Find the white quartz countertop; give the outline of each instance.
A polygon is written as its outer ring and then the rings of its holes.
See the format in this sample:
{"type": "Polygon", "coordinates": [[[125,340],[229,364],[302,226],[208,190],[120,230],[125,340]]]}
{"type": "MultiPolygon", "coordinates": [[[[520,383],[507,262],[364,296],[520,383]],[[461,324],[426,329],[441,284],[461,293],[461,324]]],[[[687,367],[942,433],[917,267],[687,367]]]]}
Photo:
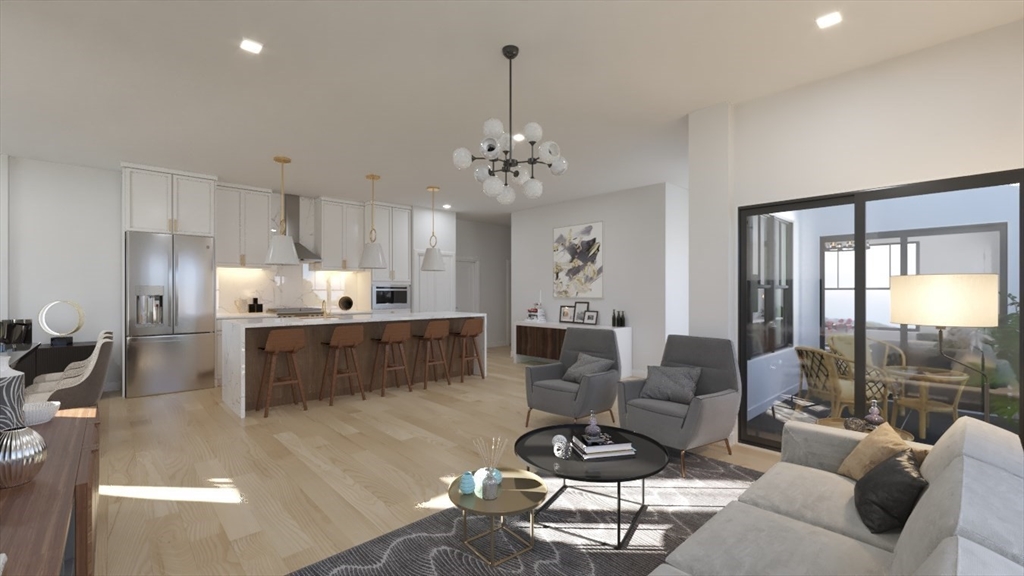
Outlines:
{"type": "Polygon", "coordinates": [[[362,323],[416,321],[443,319],[456,319],[476,317],[487,317],[482,313],[446,312],[428,312],[414,313],[404,312],[386,312],[333,314],[327,317],[320,316],[312,317],[282,317],[248,314],[239,318],[224,318],[225,320],[242,325],[243,329],[252,328],[294,326],[312,326],[328,324],[362,323]]]}
{"type": "MultiPolygon", "coordinates": [[[[277,318],[276,313],[261,312],[263,313],[247,313],[217,312],[216,316],[216,320],[242,319],[263,318],[277,318]]],[[[359,315],[370,314],[370,312],[351,311],[345,312],[336,311],[329,314],[333,317],[349,317],[359,315]]]]}

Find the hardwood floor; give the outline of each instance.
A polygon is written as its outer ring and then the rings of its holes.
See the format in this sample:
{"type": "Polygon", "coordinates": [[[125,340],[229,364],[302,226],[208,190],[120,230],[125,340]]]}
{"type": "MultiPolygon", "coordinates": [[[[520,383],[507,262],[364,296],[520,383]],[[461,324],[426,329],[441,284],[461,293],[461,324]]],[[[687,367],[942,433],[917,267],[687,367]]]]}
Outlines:
{"type": "MultiPolygon", "coordinates": [[[[338,395],[333,406],[312,399],[306,412],[294,405],[272,407],[269,419],[253,413],[242,421],[219,405],[220,389],[132,399],[112,398],[100,401],[101,439],[100,495],[97,525],[97,574],[280,574],[292,571],[448,507],[447,486],[455,475],[479,465],[471,440],[478,436],[503,436],[512,440],[523,433],[526,410],[523,366],[511,363],[508,348],[490,349],[488,379],[468,378],[465,383],[430,382],[425,392],[421,382],[413,391],[390,389],[386,397],[338,395]]],[[[778,454],[740,444],[729,457],[720,443],[694,452],[763,471],[778,460],[778,454]]],[[[561,417],[534,411],[530,428],[565,422],[561,417]]],[[[503,457],[503,466],[522,466],[510,448],[503,457]]],[[[602,424],[612,424],[607,412],[599,417],[602,424]]]]}

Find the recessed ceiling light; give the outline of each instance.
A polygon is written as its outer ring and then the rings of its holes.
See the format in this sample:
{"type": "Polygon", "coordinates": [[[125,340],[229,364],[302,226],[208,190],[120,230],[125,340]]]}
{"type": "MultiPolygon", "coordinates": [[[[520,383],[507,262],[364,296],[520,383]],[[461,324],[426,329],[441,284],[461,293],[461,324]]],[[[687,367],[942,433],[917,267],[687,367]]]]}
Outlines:
{"type": "Polygon", "coordinates": [[[817,18],[816,23],[821,30],[835,25],[842,22],[842,16],[840,12],[836,11],[817,18]]]}
{"type": "Polygon", "coordinates": [[[248,39],[243,38],[243,39],[240,45],[240,48],[254,54],[259,54],[263,48],[262,44],[256,41],[248,39]]]}
{"type": "Polygon", "coordinates": [[[514,135],[513,136],[513,140],[517,142],[521,142],[525,140],[524,134],[518,133],[514,135]]]}
{"type": "Polygon", "coordinates": [[[452,205],[450,204],[443,204],[442,207],[443,209],[447,210],[451,209],[452,205]]]}

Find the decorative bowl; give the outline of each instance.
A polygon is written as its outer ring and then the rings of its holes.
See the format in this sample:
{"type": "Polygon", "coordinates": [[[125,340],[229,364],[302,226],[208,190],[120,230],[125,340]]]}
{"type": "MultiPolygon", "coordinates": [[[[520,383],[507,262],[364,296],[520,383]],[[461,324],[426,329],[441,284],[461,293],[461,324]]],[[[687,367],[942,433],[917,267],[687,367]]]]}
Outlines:
{"type": "Polygon", "coordinates": [[[49,422],[60,408],[60,401],[48,401],[44,402],[24,403],[24,420],[26,426],[33,426],[49,422]]]}

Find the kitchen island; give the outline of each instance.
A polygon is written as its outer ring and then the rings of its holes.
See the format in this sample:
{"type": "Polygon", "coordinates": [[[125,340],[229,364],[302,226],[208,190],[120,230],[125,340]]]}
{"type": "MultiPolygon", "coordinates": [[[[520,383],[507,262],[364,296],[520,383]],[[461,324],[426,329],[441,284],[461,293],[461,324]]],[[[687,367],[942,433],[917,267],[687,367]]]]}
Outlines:
{"type": "MultiPolygon", "coordinates": [[[[306,347],[297,353],[297,361],[307,401],[317,401],[329,349],[323,342],[328,342],[335,327],[339,325],[364,324],[364,340],[356,350],[360,372],[368,398],[371,385],[372,366],[376,344],[371,338],[379,337],[388,322],[411,322],[413,337],[407,342],[406,353],[414,383],[422,380],[422,366],[412,366],[416,355],[417,338],[430,320],[449,320],[452,332],[459,330],[466,319],[476,317],[484,318],[484,329],[477,341],[485,374],[487,365],[486,350],[486,315],[481,313],[439,312],[377,312],[357,315],[305,317],[264,317],[223,320],[222,349],[222,401],[231,413],[245,419],[247,411],[256,409],[264,362],[264,353],[258,349],[265,345],[270,331],[280,328],[303,327],[306,332],[306,347]]],[[[289,391],[278,388],[271,396],[271,405],[293,402],[289,391]]],[[[343,379],[339,379],[335,394],[348,393],[348,386],[343,379]]],[[[374,389],[379,386],[379,369],[374,389]]],[[[399,375],[399,382],[404,387],[404,377],[399,375]]],[[[452,376],[460,373],[457,365],[452,376]]]]}

